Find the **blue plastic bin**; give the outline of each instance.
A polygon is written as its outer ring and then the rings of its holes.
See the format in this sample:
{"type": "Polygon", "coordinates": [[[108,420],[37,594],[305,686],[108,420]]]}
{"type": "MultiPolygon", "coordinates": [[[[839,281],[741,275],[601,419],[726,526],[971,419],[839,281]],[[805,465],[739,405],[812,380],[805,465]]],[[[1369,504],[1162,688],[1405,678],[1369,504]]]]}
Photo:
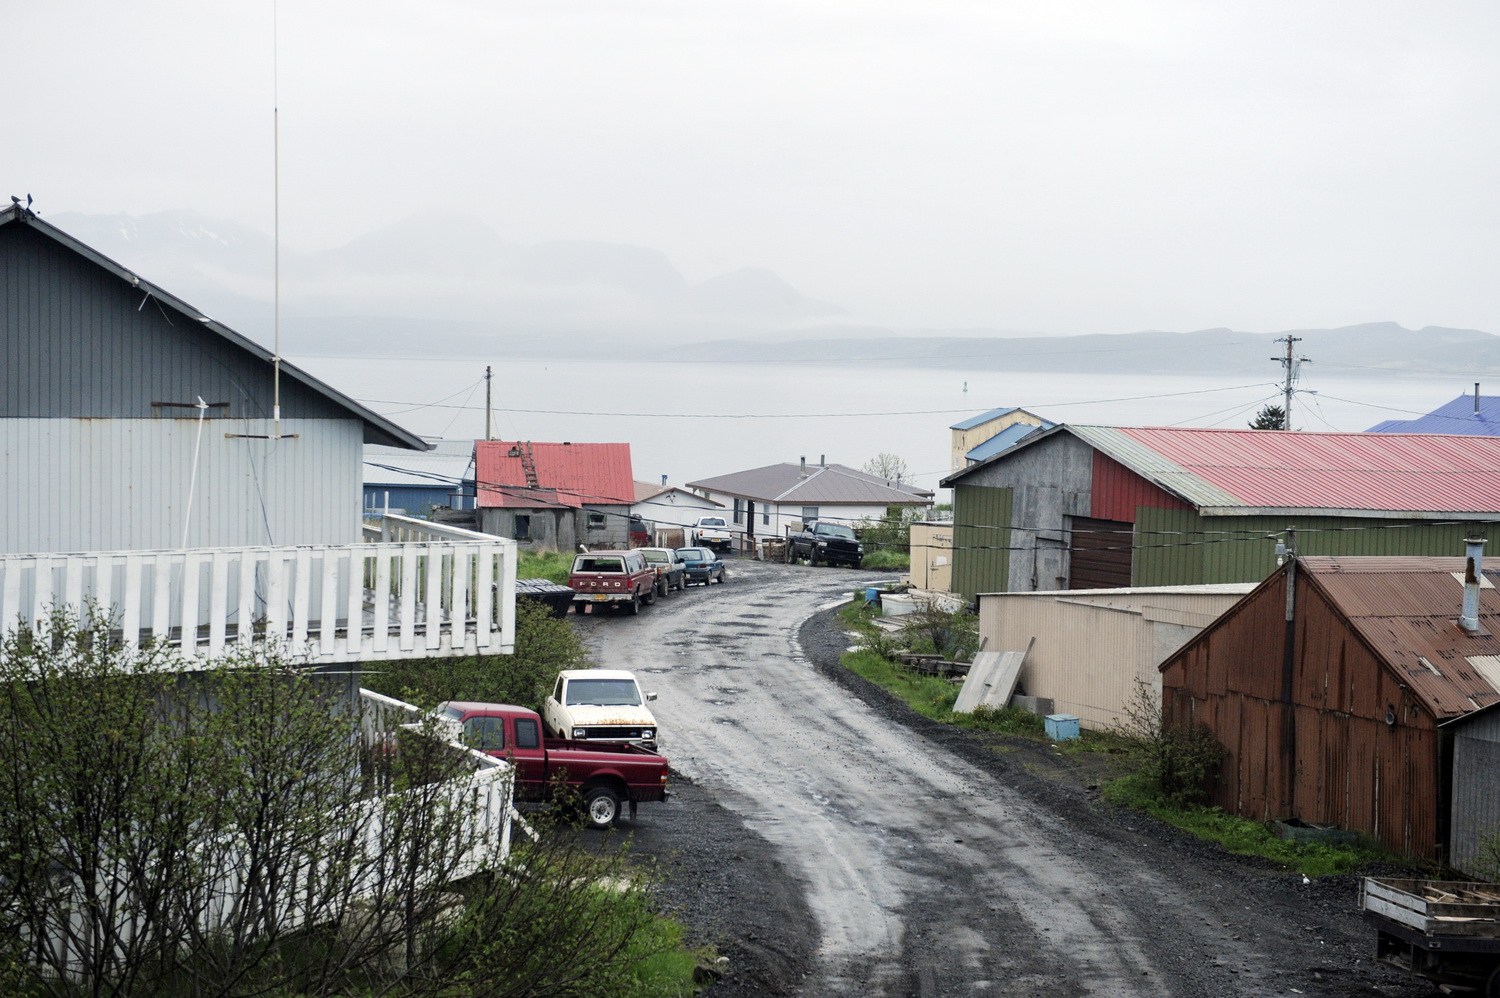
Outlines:
{"type": "Polygon", "coordinates": [[[1079,718],[1073,715],[1065,714],[1051,714],[1045,716],[1045,729],[1047,736],[1055,741],[1060,741],[1078,738],[1080,734],[1079,718]]]}

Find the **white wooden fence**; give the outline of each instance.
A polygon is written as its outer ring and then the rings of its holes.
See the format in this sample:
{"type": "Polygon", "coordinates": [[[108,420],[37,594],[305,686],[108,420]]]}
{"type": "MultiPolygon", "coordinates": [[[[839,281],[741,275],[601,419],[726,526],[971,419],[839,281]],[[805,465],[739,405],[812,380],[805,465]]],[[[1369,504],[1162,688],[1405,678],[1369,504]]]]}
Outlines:
{"type": "Polygon", "coordinates": [[[108,612],[121,642],[134,648],[149,640],[166,640],[188,658],[217,656],[250,643],[274,645],[312,665],[513,652],[516,545],[512,540],[398,517],[384,517],[379,540],[360,544],[11,555],[0,555],[0,630],[8,632],[22,625],[43,628],[55,607],[79,614],[90,604],[108,612]]]}

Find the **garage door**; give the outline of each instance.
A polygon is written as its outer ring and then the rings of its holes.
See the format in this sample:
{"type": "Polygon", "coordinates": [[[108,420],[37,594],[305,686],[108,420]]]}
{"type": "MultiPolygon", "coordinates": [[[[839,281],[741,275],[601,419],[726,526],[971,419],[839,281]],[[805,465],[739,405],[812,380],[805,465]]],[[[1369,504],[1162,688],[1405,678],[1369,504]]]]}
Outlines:
{"type": "Polygon", "coordinates": [[[1069,589],[1122,588],[1131,585],[1133,525],[1127,522],[1075,517],[1072,521],[1069,580],[1069,589]]]}

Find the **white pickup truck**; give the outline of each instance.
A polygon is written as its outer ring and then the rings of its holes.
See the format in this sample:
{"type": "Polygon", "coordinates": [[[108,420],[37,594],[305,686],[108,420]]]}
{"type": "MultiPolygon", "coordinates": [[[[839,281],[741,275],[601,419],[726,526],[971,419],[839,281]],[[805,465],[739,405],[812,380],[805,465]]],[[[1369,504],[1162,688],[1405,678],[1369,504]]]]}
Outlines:
{"type": "Polygon", "coordinates": [[[646,704],[657,698],[655,693],[642,693],[633,673],[627,670],[567,670],[559,673],[553,693],[545,701],[542,712],[544,728],[556,737],[578,741],[622,742],[635,744],[655,750],[658,743],[658,731],[654,717],[646,704]]]}
{"type": "Polygon", "coordinates": [[[720,550],[729,550],[733,542],[733,535],[724,517],[720,516],[704,516],[699,518],[689,533],[691,542],[690,546],[700,546],[720,550]]]}

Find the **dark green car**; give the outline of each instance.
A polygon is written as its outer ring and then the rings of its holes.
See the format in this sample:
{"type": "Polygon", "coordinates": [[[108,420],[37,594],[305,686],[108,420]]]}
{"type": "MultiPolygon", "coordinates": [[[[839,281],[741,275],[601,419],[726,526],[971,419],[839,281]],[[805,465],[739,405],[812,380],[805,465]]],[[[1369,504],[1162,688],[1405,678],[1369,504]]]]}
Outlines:
{"type": "Polygon", "coordinates": [[[725,579],[725,566],[714,550],[704,547],[686,547],[677,549],[677,554],[685,561],[687,582],[709,584],[716,581],[722,584],[725,579]]]}

